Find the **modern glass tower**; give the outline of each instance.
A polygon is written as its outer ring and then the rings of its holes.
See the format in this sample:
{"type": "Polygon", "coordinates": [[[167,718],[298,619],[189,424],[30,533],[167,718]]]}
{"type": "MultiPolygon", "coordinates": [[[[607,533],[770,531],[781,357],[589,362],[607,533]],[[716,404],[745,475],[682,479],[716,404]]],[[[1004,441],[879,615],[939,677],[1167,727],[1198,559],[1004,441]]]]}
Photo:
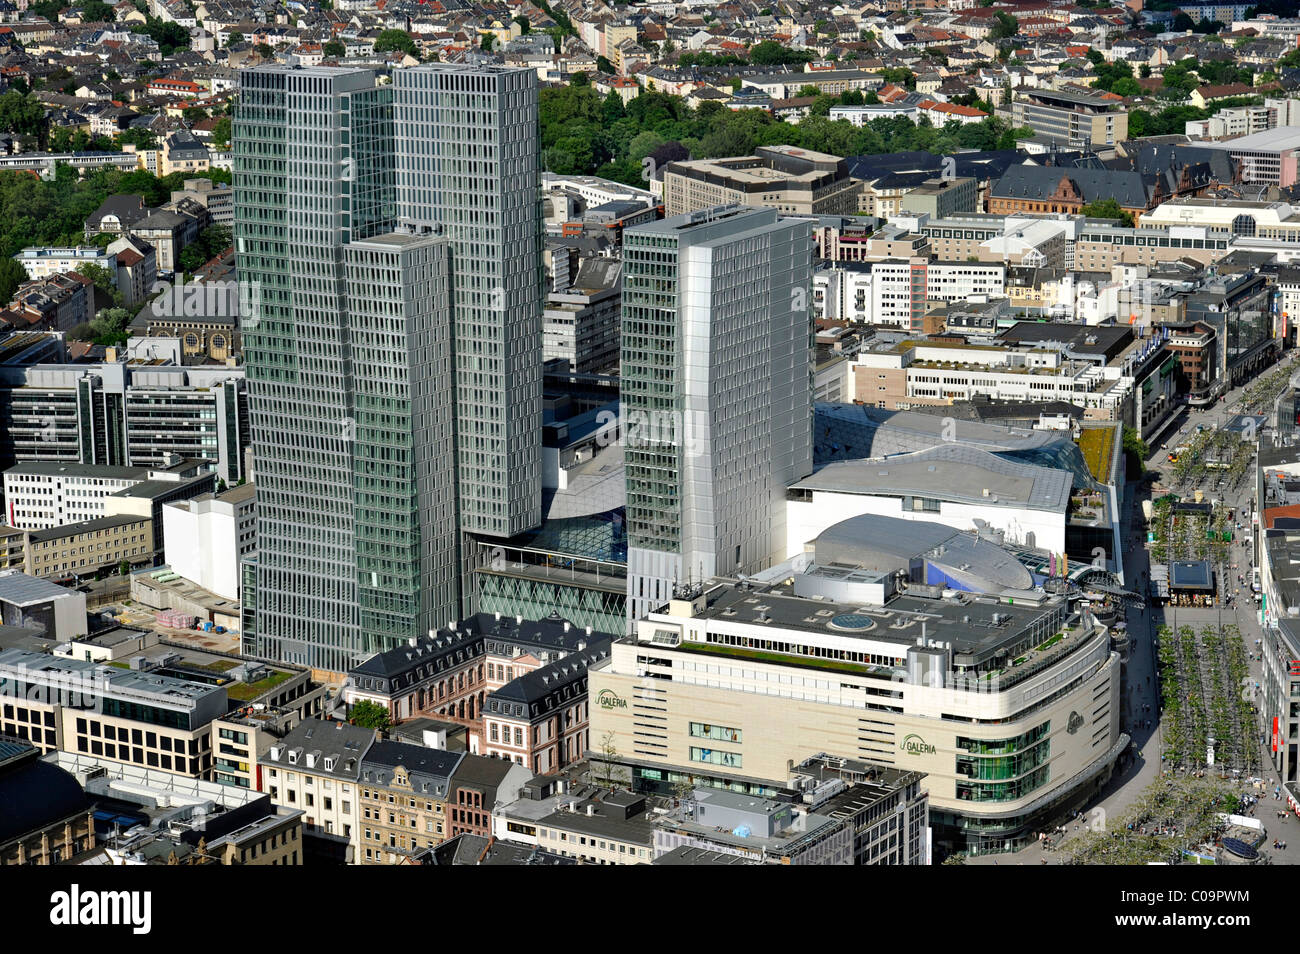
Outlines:
{"type": "Polygon", "coordinates": [[[392,232],[349,243],[344,250],[353,377],[354,438],[352,450],[355,560],[362,646],[366,652],[377,652],[459,618],[458,549],[452,408],[447,398],[452,391],[448,243],[442,236],[392,232]]]}
{"type": "Polygon", "coordinates": [[[431,67],[395,72],[393,84],[379,87],[373,70],[270,66],[244,71],[234,133],[237,261],[241,282],[256,282],[261,293],[244,329],[258,495],[258,555],[243,570],[251,600],[243,607],[244,650],[335,672],[460,616],[460,530],[505,536],[540,524],[542,302],[536,75],[528,70],[431,67]]]}
{"type": "Polygon", "coordinates": [[[394,73],[398,221],[416,228],[440,228],[450,242],[458,489],[462,530],[482,536],[506,538],[541,524],[543,240],[540,191],[537,75],[529,69],[428,64],[394,73]]]}
{"type": "Polygon", "coordinates": [[[234,125],[236,210],[234,228],[239,279],[259,286],[256,312],[243,320],[258,502],[258,553],[254,612],[245,614],[244,648],[260,655],[323,668],[344,668],[361,645],[356,573],[353,446],[355,426],[343,248],[353,237],[363,238],[380,231],[392,210],[393,165],[382,144],[391,137],[391,91],[378,89],[369,70],[267,67],[241,73],[240,107],[234,125]]]}
{"type": "Polygon", "coordinates": [[[780,220],[775,210],[728,206],[677,216],[625,231],[621,382],[627,490],[629,612],[634,620],[670,600],[675,584],[767,568],[785,547],[784,495],[788,485],[812,472],[812,318],[809,306],[812,266],[811,224],[805,220],[780,220]]]}

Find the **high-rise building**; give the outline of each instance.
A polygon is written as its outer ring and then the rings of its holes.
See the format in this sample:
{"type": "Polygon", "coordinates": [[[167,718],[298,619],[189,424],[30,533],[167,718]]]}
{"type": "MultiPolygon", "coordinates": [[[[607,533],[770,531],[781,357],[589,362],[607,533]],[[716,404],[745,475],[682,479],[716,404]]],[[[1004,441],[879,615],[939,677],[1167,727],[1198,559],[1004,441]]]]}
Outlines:
{"type": "Polygon", "coordinates": [[[388,233],[348,244],[345,251],[353,373],[353,399],[356,418],[353,449],[356,564],[363,643],[379,651],[458,617],[458,590],[454,439],[451,404],[450,310],[448,304],[448,242],[441,236],[388,233]]]}
{"type": "Polygon", "coordinates": [[[331,670],[344,670],[361,651],[355,527],[353,379],[343,247],[353,238],[371,238],[391,215],[392,162],[384,146],[392,140],[391,90],[376,88],[373,71],[341,68],[296,69],[274,66],[243,71],[234,135],[235,237],[239,280],[259,290],[244,332],[259,500],[256,605],[244,608],[244,650],[331,670]]]}
{"type": "Polygon", "coordinates": [[[244,650],[336,672],[460,616],[460,531],[505,536],[540,523],[542,301],[535,75],[527,70],[439,66],[397,71],[388,86],[367,69],[260,67],[241,73],[241,108],[235,126],[236,251],[241,282],[255,285],[253,316],[244,331],[258,490],[258,555],[243,568],[244,650]]]}
{"type": "Polygon", "coordinates": [[[812,472],[812,414],[811,225],[805,220],[781,220],[775,210],[721,206],[640,226],[625,231],[622,348],[622,401],[627,490],[629,612],[634,620],[672,599],[673,584],[707,579],[714,573],[753,573],[782,558],[785,487],[812,472]]]}
{"type": "Polygon", "coordinates": [[[415,228],[440,228],[450,242],[455,393],[456,461],[462,530],[492,537],[509,537],[541,523],[543,239],[539,177],[537,76],[533,70],[429,64],[394,73],[397,220],[415,228]]]}

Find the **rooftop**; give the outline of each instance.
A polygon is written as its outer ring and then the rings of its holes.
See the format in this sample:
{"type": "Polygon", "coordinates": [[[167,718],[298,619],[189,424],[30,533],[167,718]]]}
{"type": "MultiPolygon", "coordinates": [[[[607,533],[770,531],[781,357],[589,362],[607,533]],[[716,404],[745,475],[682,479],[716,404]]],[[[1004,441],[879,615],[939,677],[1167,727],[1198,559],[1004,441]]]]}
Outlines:
{"type": "Polygon", "coordinates": [[[45,602],[59,598],[76,596],[76,591],[59,586],[44,580],[15,571],[0,572],[0,602],[21,607],[45,602]]]}
{"type": "MultiPolygon", "coordinates": [[[[847,602],[801,597],[784,588],[753,589],[720,581],[705,591],[705,606],[695,608],[694,617],[723,627],[743,625],[892,644],[902,659],[920,636],[950,644],[955,668],[974,668],[995,661],[1023,643],[1035,627],[1062,614],[1061,604],[1034,606],[988,599],[933,599],[910,595],[896,595],[879,606],[863,606],[860,601],[847,602]]],[[[703,652],[732,650],[730,646],[684,642],[683,649],[703,652]]],[[[792,656],[780,661],[824,667],[825,660],[792,656]]],[[[861,672],[865,675],[887,675],[889,667],[881,667],[881,672],[861,672]]]]}

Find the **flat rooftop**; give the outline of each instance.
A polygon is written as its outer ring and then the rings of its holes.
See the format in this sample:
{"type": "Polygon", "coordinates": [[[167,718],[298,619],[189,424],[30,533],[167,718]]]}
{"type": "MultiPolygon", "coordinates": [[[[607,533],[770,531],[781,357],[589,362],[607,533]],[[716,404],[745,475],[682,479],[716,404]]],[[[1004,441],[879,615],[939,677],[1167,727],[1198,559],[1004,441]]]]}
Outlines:
{"type": "Polygon", "coordinates": [[[18,463],[5,470],[5,474],[58,477],[80,477],[106,479],[114,479],[145,480],[152,469],[148,467],[121,467],[105,465],[94,465],[66,462],[31,461],[18,463]]]}
{"type": "Polygon", "coordinates": [[[15,649],[0,652],[0,669],[11,669],[34,675],[44,675],[55,680],[74,679],[85,685],[99,685],[97,678],[101,676],[107,691],[146,695],[162,703],[191,707],[203,699],[218,692],[225,696],[225,689],[155,673],[118,669],[101,664],[15,649]]]}
{"type": "Polygon", "coordinates": [[[1228,140],[1197,142],[1198,147],[1232,151],[1245,150],[1267,152],[1279,152],[1300,148],[1300,126],[1278,127],[1228,140]]]}
{"type": "Polygon", "coordinates": [[[988,599],[971,599],[965,602],[897,595],[878,606],[863,606],[861,602],[841,602],[797,596],[781,588],[745,589],[743,584],[722,583],[706,591],[707,607],[695,617],[724,625],[738,623],[772,629],[873,640],[897,645],[901,658],[924,632],[925,638],[951,644],[956,666],[973,666],[998,655],[1003,648],[1021,642],[1034,623],[1062,612],[1059,602],[1038,608],[988,599]]]}
{"type": "Polygon", "coordinates": [[[53,599],[74,596],[77,591],[56,585],[47,581],[18,572],[0,573],[0,602],[20,607],[47,602],[53,599]]]}
{"type": "Polygon", "coordinates": [[[881,496],[921,496],[991,508],[1026,509],[1064,513],[1068,506],[1072,482],[1070,471],[1013,461],[982,449],[964,444],[948,444],[893,458],[834,461],[793,485],[791,489],[881,496]]]}
{"type": "Polygon", "coordinates": [[[1170,564],[1170,584],[1173,589],[1213,590],[1213,571],[1208,561],[1176,561],[1170,564]]]}
{"type": "Polygon", "coordinates": [[[393,249],[402,249],[427,244],[447,243],[446,236],[432,233],[418,234],[412,232],[399,232],[395,231],[376,235],[365,239],[355,240],[348,244],[360,247],[371,247],[393,249]]]}

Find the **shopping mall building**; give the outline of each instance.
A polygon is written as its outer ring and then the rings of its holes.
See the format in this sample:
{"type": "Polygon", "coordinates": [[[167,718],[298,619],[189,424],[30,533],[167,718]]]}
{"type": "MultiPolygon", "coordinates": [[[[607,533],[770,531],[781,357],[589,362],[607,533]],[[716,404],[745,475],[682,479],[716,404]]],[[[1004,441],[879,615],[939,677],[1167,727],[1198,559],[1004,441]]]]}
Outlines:
{"type": "Polygon", "coordinates": [[[926,774],[935,849],[979,853],[1013,850],[1097,794],[1130,742],[1120,723],[1120,661],[1109,632],[1088,610],[1079,588],[1039,574],[1043,564],[984,537],[936,524],[869,516],[852,518],[823,532],[809,554],[749,580],[714,579],[637,622],[633,635],[614,643],[610,658],[590,670],[591,740],[604,740],[592,759],[618,762],[635,789],[669,791],[684,780],[765,796],[788,790],[792,766],[821,751],[926,774]]]}

